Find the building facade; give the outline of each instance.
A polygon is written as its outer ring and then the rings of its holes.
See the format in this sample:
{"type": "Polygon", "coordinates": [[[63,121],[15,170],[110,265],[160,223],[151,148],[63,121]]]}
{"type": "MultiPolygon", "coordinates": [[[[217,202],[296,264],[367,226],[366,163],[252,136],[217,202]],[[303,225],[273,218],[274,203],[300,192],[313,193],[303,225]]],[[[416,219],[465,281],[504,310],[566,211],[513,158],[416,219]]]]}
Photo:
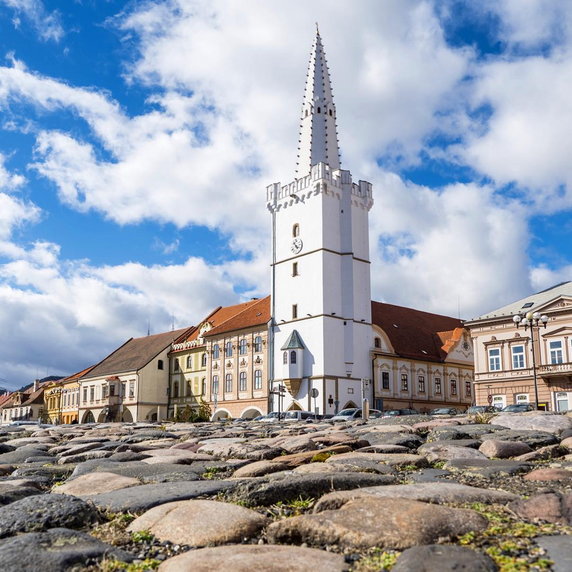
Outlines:
{"type": "Polygon", "coordinates": [[[373,203],[371,185],[366,181],[353,182],[350,172],[341,169],[336,128],[336,109],[333,99],[329,73],[320,36],[318,31],[312,49],[302,108],[298,162],[296,177],[290,184],[275,183],[267,188],[267,205],[272,217],[273,236],[271,353],[272,365],[270,373],[273,400],[272,409],[289,408],[296,403],[306,403],[311,395],[318,395],[312,401],[320,413],[334,413],[335,407],[327,397],[351,389],[358,393],[363,379],[371,376],[370,355],[372,343],[368,213],[373,203]],[[286,351],[293,335],[300,347],[286,351]]]}
{"type": "MultiPolygon", "coordinates": [[[[467,408],[473,401],[473,350],[469,332],[458,319],[378,302],[372,302],[374,341],[373,357],[374,407],[381,410],[412,408],[424,413],[438,407],[454,407],[461,411],[467,408]]],[[[346,402],[341,404],[344,408],[360,402],[345,395],[346,402]]]]}
{"type": "Polygon", "coordinates": [[[252,418],[269,412],[268,363],[268,323],[270,319],[270,297],[243,303],[243,309],[204,334],[207,345],[209,385],[208,402],[212,412],[212,419],[233,418],[252,418]]]}
{"type": "Polygon", "coordinates": [[[191,329],[187,328],[139,338],[132,338],[95,366],[85,375],[79,379],[80,390],[79,401],[79,423],[123,421],[127,422],[140,421],[154,421],[166,418],[167,414],[169,375],[169,354],[173,342],[191,329]]]}
{"type": "Polygon", "coordinates": [[[500,407],[521,403],[535,403],[538,394],[538,408],[554,411],[567,411],[572,409],[572,282],[566,282],[519,300],[467,322],[474,343],[475,361],[475,391],[476,403],[481,405],[490,404],[500,407]],[[524,318],[539,325],[523,326],[524,318]],[[518,327],[513,316],[519,316],[518,327]]]}

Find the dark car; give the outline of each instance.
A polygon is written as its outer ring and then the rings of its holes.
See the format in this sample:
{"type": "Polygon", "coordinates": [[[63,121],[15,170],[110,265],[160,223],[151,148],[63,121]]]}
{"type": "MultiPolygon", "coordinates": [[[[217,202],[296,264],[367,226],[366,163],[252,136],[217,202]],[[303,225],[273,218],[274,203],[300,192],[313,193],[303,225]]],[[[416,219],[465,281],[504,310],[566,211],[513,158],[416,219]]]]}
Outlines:
{"type": "Polygon", "coordinates": [[[438,408],[431,410],[429,414],[432,415],[456,415],[460,412],[455,408],[449,407],[444,407],[442,408],[438,408]]]}
{"type": "Polygon", "coordinates": [[[417,415],[419,414],[416,410],[408,408],[404,408],[406,409],[400,409],[388,410],[383,412],[381,416],[385,417],[411,415],[417,415]]]}
{"type": "Polygon", "coordinates": [[[486,406],[483,405],[479,406],[472,406],[467,409],[467,414],[472,414],[493,413],[498,413],[500,410],[493,406],[486,406]]]}
{"type": "Polygon", "coordinates": [[[524,412],[531,411],[535,409],[534,406],[528,403],[524,403],[520,404],[517,404],[509,405],[503,408],[501,412],[506,412],[519,413],[524,412]]]}

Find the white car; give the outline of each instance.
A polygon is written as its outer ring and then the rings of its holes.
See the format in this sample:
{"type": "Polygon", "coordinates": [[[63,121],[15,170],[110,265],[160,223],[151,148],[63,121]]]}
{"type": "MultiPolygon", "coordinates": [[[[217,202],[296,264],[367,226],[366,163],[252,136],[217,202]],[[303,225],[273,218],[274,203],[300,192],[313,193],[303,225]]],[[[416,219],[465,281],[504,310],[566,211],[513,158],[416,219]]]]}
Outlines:
{"type": "MultiPolygon", "coordinates": [[[[362,419],[362,408],[349,408],[341,410],[338,414],[331,418],[331,421],[351,421],[355,420],[362,419]]],[[[381,411],[374,409],[369,409],[369,418],[376,418],[381,416],[381,411]]]]}

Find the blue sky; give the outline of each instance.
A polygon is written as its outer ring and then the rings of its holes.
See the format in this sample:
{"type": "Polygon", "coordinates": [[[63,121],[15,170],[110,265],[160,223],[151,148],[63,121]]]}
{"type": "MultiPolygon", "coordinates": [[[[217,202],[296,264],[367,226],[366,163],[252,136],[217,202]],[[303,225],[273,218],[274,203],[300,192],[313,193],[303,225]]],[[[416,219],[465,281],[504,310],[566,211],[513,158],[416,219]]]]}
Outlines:
{"type": "Polygon", "coordinates": [[[569,94],[572,76],[572,5],[564,0],[352,0],[242,0],[84,1],[0,0],[0,386],[14,388],[44,375],[68,375],[100,360],[127,338],[197,323],[213,308],[269,292],[269,217],[265,204],[266,185],[294,177],[298,121],[310,48],[318,20],[333,82],[343,167],[373,183],[375,204],[369,217],[373,294],[376,299],[468,319],[572,276],[572,161],[572,114],[569,94]]]}

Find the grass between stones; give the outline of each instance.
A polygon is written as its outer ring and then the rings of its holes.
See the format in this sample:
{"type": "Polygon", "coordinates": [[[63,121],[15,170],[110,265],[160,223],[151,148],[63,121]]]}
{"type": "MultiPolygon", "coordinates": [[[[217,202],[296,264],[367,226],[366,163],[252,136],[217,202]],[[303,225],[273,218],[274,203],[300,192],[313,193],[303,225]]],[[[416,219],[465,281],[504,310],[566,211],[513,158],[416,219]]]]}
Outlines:
{"type": "Polygon", "coordinates": [[[456,544],[484,552],[490,556],[497,564],[501,572],[523,572],[531,570],[549,570],[553,562],[544,556],[544,551],[535,544],[534,540],[536,536],[565,534],[572,535],[572,527],[557,524],[524,522],[518,519],[510,509],[502,505],[490,505],[482,503],[467,503],[462,507],[474,510],[489,519],[489,527],[481,533],[471,532],[459,537],[456,544]]]}

